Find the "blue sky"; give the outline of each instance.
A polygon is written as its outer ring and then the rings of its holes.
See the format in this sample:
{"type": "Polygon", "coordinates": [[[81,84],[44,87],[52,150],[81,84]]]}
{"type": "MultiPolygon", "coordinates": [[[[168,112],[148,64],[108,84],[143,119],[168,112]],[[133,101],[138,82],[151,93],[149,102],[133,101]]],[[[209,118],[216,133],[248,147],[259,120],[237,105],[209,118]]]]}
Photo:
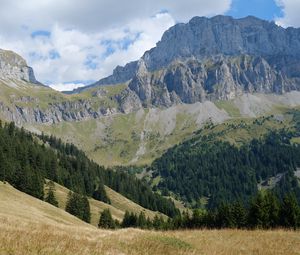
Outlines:
{"type": "Polygon", "coordinates": [[[256,16],[263,19],[272,20],[284,27],[292,26],[300,27],[300,0],[150,0],[128,0],[124,1],[116,0],[53,0],[49,1],[33,0],[20,1],[16,0],[1,0],[0,17],[0,48],[13,50],[25,58],[29,65],[33,67],[38,80],[58,90],[68,90],[91,83],[110,74],[117,65],[124,65],[129,62],[140,58],[145,51],[155,46],[160,39],[164,31],[178,22],[188,22],[193,16],[205,16],[209,17],[221,14],[239,18],[250,15],[256,16]]]}
{"type": "Polygon", "coordinates": [[[233,0],[230,10],[225,14],[228,15],[238,18],[244,17],[250,15],[258,17],[264,19],[269,20],[273,20],[283,15],[282,10],[276,3],[274,0],[233,0]]]}

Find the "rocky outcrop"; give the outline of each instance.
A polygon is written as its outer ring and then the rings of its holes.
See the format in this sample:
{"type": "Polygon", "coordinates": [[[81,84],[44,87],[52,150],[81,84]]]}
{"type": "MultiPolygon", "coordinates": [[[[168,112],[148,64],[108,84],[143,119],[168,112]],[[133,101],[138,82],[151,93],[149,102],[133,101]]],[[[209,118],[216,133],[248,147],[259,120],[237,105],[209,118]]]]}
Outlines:
{"type": "Polygon", "coordinates": [[[117,84],[121,79],[123,83],[128,78],[130,88],[138,97],[144,106],[168,106],[180,103],[189,103],[202,102],[206,100],[231,99],[244,93],[274,93],[279,94],[290,91],[300,89],[300,29],[290,28],[285,29],[272,22],[265,21],[251,16],[241,19],[235,19],[225,16],[217,16],[212,18],[196,17],[186,24],[177,24],[165,32],[160,42],[157,43],[156,47],[146,52],[140,60],[127,65],[123,68],[118,67],[110,77],[101,80],[94,85],[105,84],[117,84]]]}
{"type": "Polygon", "coordinates": [[[180,103],[188,103],[203,102],[207,100],[228,100],[233,99],[245,93],[272,93],[281,94],[293,90],[300,90],[300,79],[297,77],[288,77],[281,71],[271,67],[269,63],[264,58],[245,55],[234,57],[230,57],[221,55],[213,58],[201,61],[193,59],[189,59],[185,61],[175,61],[166,68],[155,72],[150,72],[145,68],[145,64],[140,61],[141,69],[140,67],[129,84],[129,88],[136,93],[145,106],[169,106],[180,103]]]}
{"type": "Polygon", "coordinates": [[[109,116],[121,111],[117,110],[119,109],[101,106],[97,109],[94,109],[92,104],[87,100],[79,100],[73,102],[67,101],[60,103],[54,103],[50,105],[45,109],[38,106],[21,106],[17,104],[8,106],[1,102],[0,103],[0,110],[1,114],[5,119],[9,121],[13,121],[17,124],[20,125],[24,123],[35,124],[51,124],[58,123],[62,121],[79,121],[91,119],[96,119],[102,117],[109,116]]]}
{"type": "Polygon", "coordinates": [[[38,83],[34,75],[33,69],[27,65],[26,61],[20,56],[12,51],[8,51],[0,49],[0,78],[9,79],[21,80],[32,83],[38,83]]]}

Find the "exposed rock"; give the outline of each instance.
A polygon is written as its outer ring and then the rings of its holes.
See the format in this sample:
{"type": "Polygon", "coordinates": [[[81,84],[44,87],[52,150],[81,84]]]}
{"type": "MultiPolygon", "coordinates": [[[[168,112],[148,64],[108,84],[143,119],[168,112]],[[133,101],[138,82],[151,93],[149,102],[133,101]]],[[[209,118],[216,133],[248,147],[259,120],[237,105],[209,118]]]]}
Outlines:
{"type": "Polygon", "coordinates": [[[133,91],[129,89],[125,89],[125,90],[120,93],[120,94],[116,96],[116,100],[118,101],[121,112],[125,113],[126,114],[128,113],[137,111],[142,108],[142,105],[140,100],[138,96],[133,91]]]}
{"type": "Polygon", "coordinates": [[[272,22],[265,21],[251,16],[241,19],[235,19],[225,16],[217,16],[212,18],[196,17],[186,24],[177,24],[165,32],[160,42],[157,43],[156,47],[146,52],[140,60],[115,69],[113,75],[99,81],[94,86],[104,84],[115,84],[120,82],[129,81],[129,89],[135,92],[145,107],[152,106],[169,106],[180,103],[189,103],[202,102],[206,100],[225,100],[232,99],[245,93],[273,93],[280,94],[294,90],[300,90],[300,29],[292,28],[283,29],[272,22]]]}
{"type": "Polygon", "coordinates": [[[23,80],[27,82],[36,83],[38,83],[34,76],[33,69],[27,65],[26,61],[20,56],[13,52],[0,49],[0,78],[10,79],[23,80]]]}

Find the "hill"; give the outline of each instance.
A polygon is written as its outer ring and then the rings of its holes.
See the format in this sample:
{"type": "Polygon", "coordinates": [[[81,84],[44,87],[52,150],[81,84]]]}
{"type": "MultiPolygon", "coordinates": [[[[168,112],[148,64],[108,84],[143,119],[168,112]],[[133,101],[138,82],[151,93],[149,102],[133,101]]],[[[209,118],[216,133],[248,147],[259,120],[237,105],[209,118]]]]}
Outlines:
{"type": "Polygon", "coordinates": [[[275,178],[278,174],[277,185],[273,185],[273,190],[283,197],[283,193],[294,192],[300,202],[300,189],[299,182],[295,174],[300,164],[299,157],[300,153],[299,146],[296,142],[299,138],[299,110],[290,111],[280,117],[272,115],[251,120],[247,119],[230,121],[219,125],[209,123],[191,138],[178,145],[171,148],[159,158],[155,160],[148,170],[151,176],[150,182],[164,192],[171,191],[175,197],[183,199],[187,204],[199,207],[203,206],[216,207],[222,202],[231,202],[239,200],[247,202],[251,196],[257,193],[259,183],[267,183],[269,178],[275,178]]]}
{"type": "Polygon", "coordinates": [[[300,250],[298,232],[278,230],[271,231],[215,230],[201,230],[185,231],[163,232],[145,231],[134,229],[119,230],[115,231],[101,230],[83,222],[61,210],[15,189],[8,184],[0,183],[0,254],[13,254],[17,255],[26,254],[41,254],[48,255],[52,254],[63,255],[114,254],[126,254],[130,255],[151,254],[208,254],[258,254],[297,255],[300,250]]]}
{"type": "MultiPolygon", "coordinates": [[[[114,219],[118,220],[120,222],[122,221],[126,210],[134,213],[138,215],[140,212],[144,212],[146,217],[153,219],[155,215],[163,215],[158,212],[155,212],[142,207],[118,193],[114,191],[108,187],[104,187],[110,200],[110,204],[99,201],[92,198],[88,198],[89,203],[91,212],[91,225],[98,226],[100,214],[104,209],[110,209],[112,215],[114,219]]],[[[68,194],[70,190],[54,182],[54,193],[57,199],[59,206],[62,210],[65,210],[68,194]]],[[[48,190],[47,184],[45,184],[45,194],[47,194],[47,188],[48,190]]]]}
{"type": "Polygon", "coordinates": [[[17,190],[7,183],[0,182],[0,213],[2,220],[9,218],[9,220],[16,220],[18,221],[23,220],[27,224],[32,223],[41,224],[50,224],[54,225],[56,224],[71,225],[75,225],[83,227],[89,227],[89,224],[85,223],[84,222],[69,214],[63,210],[57,208],[45,202],[17,190]]]}

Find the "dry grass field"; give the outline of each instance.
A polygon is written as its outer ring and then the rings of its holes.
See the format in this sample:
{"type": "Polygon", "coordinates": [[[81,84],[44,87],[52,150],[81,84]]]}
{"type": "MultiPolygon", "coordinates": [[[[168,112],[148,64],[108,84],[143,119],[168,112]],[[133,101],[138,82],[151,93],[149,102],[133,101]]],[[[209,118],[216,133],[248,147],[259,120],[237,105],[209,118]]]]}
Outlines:
{"type": "Polygon", "coordinates": [[[91,225],[84,223],[60,209],[38,200],[16,190],[9,185],[0,183],[0,255],[68,255],[98,255],[107,254],[111,255],[160,254],[166,255],[183,254],[214,254],[233,255],[237,254],[292,255],[300,254],[300,233],[298,232],[280,230],[270,231],[214,230],[176,231],[165,232],[145,231],[133,229],[110,231],[98,229],[91,225]]]}
{"type": "MultiPolygon", "coordinates": [[[[114,219],[122,221],[126,210],[138,214],[142,211],[145,213],[146,217],[153,219],[156,214],[160,215],[166,216],[160,213],[149,210],[137,204],[118,193],[108,187],[105,186],[105,189],[111,201],[111,205],[91,198],[88,198],[90,204],[91,216],[91,224],[97,227],[99,220],[100,214],[104,209],[109,208],[114,219]]],[[[64,209],[66,205],[68,194],[70,190],[56,183],[55,184],[55,189],[54,193],[59,203],[59,208],[64,209]]],[[[47,185],[45,185],[45,193],[47,193],[47,185]]]]}

